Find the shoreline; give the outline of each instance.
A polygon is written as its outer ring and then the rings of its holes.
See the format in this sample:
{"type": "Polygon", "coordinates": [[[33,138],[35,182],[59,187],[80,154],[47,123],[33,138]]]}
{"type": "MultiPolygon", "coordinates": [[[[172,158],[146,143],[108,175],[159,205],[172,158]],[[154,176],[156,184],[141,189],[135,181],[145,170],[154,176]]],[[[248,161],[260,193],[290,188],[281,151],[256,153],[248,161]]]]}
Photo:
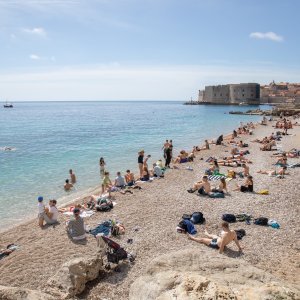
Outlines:
{"type": "MultiPolygon", "coordinates": [[[[100,295],[107,299],[128,299],[129,287],[135,279],[142,275],[146,267],[152,259],[163,253],[188,247],[205,251],[211,255],[216,255],[212,250],[196,243],[192,243],[183,235],[176,233],[175,228],[183,213],[191,213],[195,211],[202,211],[207,220],[207,225],[210,230],[216,230],[222,213],[233,213],[250,212],[255,215],[263,213],[267,217],[277,219],[281,225],[281,229],[277,230],[253,225],[246,227],[247,235],[243,241],[246,246],[244,256],[240,258],[280,277],[289,282],[296,282],[299,277],[297,273],[296,262],[297,245],[289,245],[296,240],[297,210],[292,208],[296,203],[299,193],[294,184],[300,178],[298,169],[288,169],[293,175],[281,180],[256,173],[257,168],[273,168],[269,163],[275,160],[268,158],[272,152],[260,152],[256,143],[249,143],[250,158],[256,162],[249,167],[254,176],[256,191],[265,188],[270,189],[270,195],[242,194],[234,191],[224,199],[218,199],[200,198],[193,194],[189,194],[185,191],[191,184],[202,176],[207,164],[204,160],[211,155],[219,157],[231,148],[213,145],[210,150],[197,152],[195,162],[177,165],[183,169],[167,171],[165,179],[156,180],[151,183],[144,183],[142,191],[137,191],[132,195],[123,195],[116,193],[117,206],[109,213],[96,213],[90,218],[86,219],[86,223],[91,227],[106,219],[113,218],[122,221],[126,228],[126,233],[118,242],[128,250],[137,253],[136,263],[129,270],[116,274],[110,274],[106,280],[88,290],[86,299],[95,299],[96,295],[100,295]],[[126,244],[127,238],[133,238],[133,245],[126,244]],[[188,166],[192,166],[193,172],[184,169],[188,166]],[[133,231],[136,226],[141,229],[137,232],[133,231]],[[285,254],[273,256],[273,252],[285,254]]],[[[45,287],[47,280],[61,265],[65,261],[75,257],[92,255],[96,248],[95,241],[92,237],[88,237],[88,243],[85,247],[75,245],[68,240],[64,230],[62,220],[57,227],[41,230],[31,221],[6,231],[0,236],[0,243],[3,247],[8,241],[20,244],[21,249],[3,260],[0,269],[3,275],[0,284],[42,289],[45,287]],[[39,258],[38,262],[28,258],[28,254],[34,252],[39,258]],[[36,274],[31,278],[27,278],[27,270],[36,274]],[[50,259],[53,265],[47,264],[50,259]]],[[[262,137],[274,131],[274,127],[257,125],[252,136],[242,136],[244,142],[262,137]]],[[[283,138],[284,147],[288,149],[290,145],[295,144],[300,148],[299,140],[295,139],[293,134],[300,135],[300,128],[291,129],[292,135],[283,138]]],[[[232,228],[237,228],[245,224],[235,224],[232,228]]],[[[200,234],[203,227],[198,227],[200,234]]],[[[221,166],[222,171],[228,169],[221,166]]],[[[232,182],[228,186],[232,188],[232,182]]]]}
{"type": "MultiPolygon", "coordinates": [[[[91,191],[96,191],[101,189],[101,179],[99,175],[100,184],[93,185],[78,191],[76,190],[71,192],[70,194],[64,195],[56,199],[58,202],[57,208],[63,208],[71,204],[77,203],[91,194],[91,191]],[[64,202],[60,203],[61,200],[66,197],[73,198],[64,202]],[[74,196],[71,195],[74,194],[74,196]]],[[[16,224],[10,224],[0,228],[0,233],[3,233],[12,229],[18,226],[21,226],[35,220],[36,213],[30,214],[20,221],[17,221],[16,224]]],[[[196,142],[193,145],[191,141],[185,148],[184,150],[193,148],[193,146],[196,146],[198,142],[196,142]]],[[[217,136],[212,138],[208,136],[203,137],[203,143],[205,139],[211,141],[216,139],[221,133],[217,136]]],[[[137,169],[137,162],[133,171],[134,175],[139,173],[138,167],[137,169]]],[[[109,170],[111,179],[115,177],[115,172],[113,173],[109,170]]],[[[181,148],[177,148],[175,153],[179,155],[181,148]]],[[[158,159],[162,159],[164,163],[163,155],[161,157],[154,159],[155,163],[158,159]]],[[[237,120],[236,125],[237,127],[241,120],[237,120]]],[[[149,165],[152,170],[152,160],[149,165]]],[[[126,167],[123,171],[122,174],[125,174],[126,167]]],[[[245,119],[242,123],[246,123],[245,119]]],[[[226,136],[230,133],[222,135],[226,136]]],[[[257,116],[258,119],[262,116],[257,116]]],[[[47,201],[51,198],[47,198],[46,201],[47,201]]],[[[247,119],[247,116],[244,118],[247,119]]],[[[148,152],[151,153],[151,151],[148,152]]],[[[35,201],[35,199],[32,200],[35,201]]],[[[257,122],[259,121],[254,121],[257,122]]]]}

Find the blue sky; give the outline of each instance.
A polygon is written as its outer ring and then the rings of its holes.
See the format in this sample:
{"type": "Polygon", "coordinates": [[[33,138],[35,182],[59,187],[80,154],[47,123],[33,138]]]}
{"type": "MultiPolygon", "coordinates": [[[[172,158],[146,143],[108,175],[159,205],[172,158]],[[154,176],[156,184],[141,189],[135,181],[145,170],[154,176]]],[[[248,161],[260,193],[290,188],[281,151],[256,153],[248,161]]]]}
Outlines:
{"type": "Polygon", "coordinates": [[[210,84],[249,82],[267,83],[274,79],[278,81],[300,81],[300,46],[299,21],[300,1],[296,0],[121,0],[0,0],[0,99],[4,97],[13,101],[21,100],[186,100],[192,96],[196,98],[198,89],[210,84]]]}

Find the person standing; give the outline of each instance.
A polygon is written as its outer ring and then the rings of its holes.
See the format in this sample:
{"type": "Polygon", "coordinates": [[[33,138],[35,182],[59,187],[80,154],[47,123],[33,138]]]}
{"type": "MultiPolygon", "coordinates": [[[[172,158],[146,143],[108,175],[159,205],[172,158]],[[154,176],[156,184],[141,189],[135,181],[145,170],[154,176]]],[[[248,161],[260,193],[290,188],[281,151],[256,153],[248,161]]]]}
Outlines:
{"type": "Polygon", "coordinates": [[[100,170],[100,174],[103,175],[105,171],[105,165],[106,165],[103,157],[101,157],[99,161],[100,170]]]}
{"type": "Polygon", "coordinates": [[[166,149],[165,152],[165,167],[166,167],[170,168],[170,164],[172,157],[172,151],[170,147],[166,149]]]}
{"type": "Polygon", "coordinates": [[[76,178],[75,174],[71,168],[69,171],[71,182],[73,184],[77,183],[76,182],[76,178]]]}

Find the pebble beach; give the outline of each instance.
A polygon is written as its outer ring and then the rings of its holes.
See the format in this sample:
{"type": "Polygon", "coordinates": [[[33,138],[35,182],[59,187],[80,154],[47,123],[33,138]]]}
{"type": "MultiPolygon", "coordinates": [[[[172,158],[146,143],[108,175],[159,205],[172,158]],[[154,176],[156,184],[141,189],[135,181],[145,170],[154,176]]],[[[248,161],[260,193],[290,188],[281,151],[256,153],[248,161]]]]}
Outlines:
{"type": "MultiPolygon", "coordinates": [[[[278,221],[280,229],[237,222],[231,225],[232,229],[245,229],[246,235],[241,242],[243,253],[239,253],[234,245],[230,244],[223,255],[245,261],[289,283],[299,285],[300,281],[300,253],[299,230],[300,168],[288,168],[289,174],[282,179],[256,173],[261,169],[270,170],[275,168],[276,158],[271,157],[272,151],[260,151],[260,144],[251,142],[251,140],[268,136],[275,131],[273,126],[276,122],[268,122],[267,127],[257,124],[252,136],[246,135],[237,139],[249,144],[249,159],[254,162],[250,165],[250,173],[253,177],[255,192],[266,188],[270,195],[262,195],[255,193],[242,193],[234,190],[236,183],[241,184],[245,179],[233,179],[228,183],[229,195],[221,199],[214,199],[186,193],[194,182],[200,180],[209,165],[206,161],[209,156],[220,157],[229,155],[231,147],[225,144],[220,146],[212,145],[210,150],[197,152],[194,162],[179,165],[179,169],[169,169],[165,174],[165,178],[143,183],[141,190],[134,190],[132,194],[114,193],[116,205],[110,212],[97,212],[89,218],[85,218],[85,223],[91,228],[108,219],[117,219],[125,225],[126,233],[115,240],[128,251],[136,254],[135,264],[130,265],[125,263],[120,265],[121,272],[105,272],[96,280],[88,284],[86,289],[79,299],[128,299],[131,284],[140,276],[144,274],[146,268],[152,260],[163,254],[187,248],[196,250],[200,248],[211,256],[220,255],[215,250],[188,240],[186,235],[175,232],[182,215],[199,211],[203,213],[206,220],[205,226],[209,232],[219,233],[222,214],[227,213],[237,214],[247,213],[255,217],[265,217],[278,221]],[[132,239],[132,244],[127,243],[127,239],[132,239]],[[193,170],[187,170],[188,165],[193,170]]],[[[44,290],[48,279],[55,274],[63,263],[77,257],[88,257],[97,251],[95,238],[89,234],[86,245],[74,244],[67,237],[64,224],[67,219],[60,213],[59,220],[60,224],[41,230],[37,225],[37,220],[33,220],[3,232],[0,237],[0,247],[4,248],[7,244],[15,243],[21,248],[0,261],[0,285],[27,288],[37,290],[44,290]]],[[[300,126],[295,126],[280,142],[283,150],[300,149],[300,126]]],[[[204,225],[196,225],[199,237],[204,231],[204,225]]],[[[288,163],[300,162],[298,158],[289,158],[288,163]]],[[[220,173],[227,173],[228,167],[221,166],[220,173]]],[[[212,182],[213,187],[219,182],[212,182]]]]}

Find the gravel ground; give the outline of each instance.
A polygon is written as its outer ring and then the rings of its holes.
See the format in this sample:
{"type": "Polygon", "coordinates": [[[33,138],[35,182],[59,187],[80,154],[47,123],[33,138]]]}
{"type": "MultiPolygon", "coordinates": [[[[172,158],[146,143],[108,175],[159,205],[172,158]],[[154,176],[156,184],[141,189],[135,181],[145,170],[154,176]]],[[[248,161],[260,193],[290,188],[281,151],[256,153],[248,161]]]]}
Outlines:
{"type": "MultiPolygon", "coordinates": [[[[186,236],[176,232],[176,226],[181,219],[182,214],[200,211],[204,214],[208,231],[218,234],[222,213],[236,214],[246,212],[256,217],[262,216],[277,220],[282,225],[280,229],[235,223],[230,226],[234,229],[244,228],[247,234],[241,242],[245,252],[241,256],[233,244],[228,247],[224,255],[244,260],[290,283],[300,283],[299,260],[300,243],[299,238],[299,198],[300,168],[289,169],[290,174],[281,179],[257,173],[259,169],[271,170],[276,159],[270,157],[271,153],[259,151],[260,144],[248,141],[257,138],[263,137],[274,131],[271,123],[267,126],[257,125],[253,136],[243,136],[243,142],[249,142],[249,157],[254,163],[250,165],[250,172],[254,179],[254,190],[269,189],[269,196],[232,191],[236,182],[241,183],[241,180],[232,180],[229,184],[230,194],[223,199],[213,199],[190,194],[186,191],[196,181],[200,179],[208,165],[205,160],[210,156],[222,157],[229,154],[230,146],[214,146],[208,151],[201,151],[193,163],[182,164],[179,170],[172,169],[167,171],[165,179],[156,180],[150,183],[144,183],[140,191],[135,190],[133,195],[115,194],[117,204],[111,212],[95,214],[85,222],[91,227],[102,221],[112,218],[122,221],[126,227],[126,234],[117,241],[130,252],[134,252],[137,256],[134,265],[122,264],[120,273],[112,271],[104,274],[95,282],[89,284],[81,299],[128,299],[130,286],[135,279],[144,273],[147,266],[153,258],[166,253],[186,248],[205,249],[211,256],[216,255],[215,250],[188,240],[186,236]],[[132,244],[125,243],[130,238],[134,240],[132,244]],[[185,170],[188,165],[192,167],[193,171],[185,170]]],[[[96,251],[96,240],[89,236],[87,245],[74,245],[66,236],[63,224],[64,218],[60,216],[61,224],[41,231],[36,225],[36,221],[32,221],[0,234],[0,245],[4,246],[13,242],[21,246],[21,250],[15,252],[0,262],[0,285],[19,286],[35,289],[43,289],[48,278],[53,275],[63,262],[75,257],[88,256],[96,251]]],[[[300,148],[300,127],[290,130],[290,135],[282,139],[283,149],[300,148]]],[[[199,236],[203,234],[204,226],[197,226],[199,236]]],[[[288,162],[300,162],[298,158],[288,159],[288,162]]],[[[221,173],[226,172],[227,167],[221,167],[221,173]]]]}

